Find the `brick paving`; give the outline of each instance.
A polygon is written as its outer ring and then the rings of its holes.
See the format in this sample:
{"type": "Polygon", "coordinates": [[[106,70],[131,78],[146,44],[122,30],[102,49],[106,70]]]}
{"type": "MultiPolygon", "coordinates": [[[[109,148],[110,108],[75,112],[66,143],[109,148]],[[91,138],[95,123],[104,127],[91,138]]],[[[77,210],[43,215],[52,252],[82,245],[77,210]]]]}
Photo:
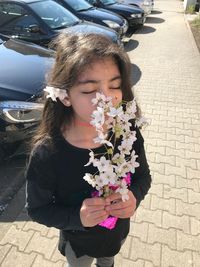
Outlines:
{"type": "MultiPolygon", "coordinates": [[[[143,131],[148,159],[153,178],[153,183],[149,193],[131,220],[130,233],[121,251],[116,257],[116,267],[200,267],[200,82],[199,78],[200,70],[200,56],[190,30],[184,18],[182,2],[178,0],[156,0],[155,5],[155,11],[149,17],[144,27],[134,34],[126,47],[133,64],[133,79],[136,83],[134,87],[136,96],[145,115],[150,120],[150,125],[143,131]]],[[[65,258],[58,253],[57,248],[58,233],[56,229],[48,228],[32,222],[28,219],[24,209],[14,223],[0,223],[0,267],[62,267],[66,265],[65,258]]]]}

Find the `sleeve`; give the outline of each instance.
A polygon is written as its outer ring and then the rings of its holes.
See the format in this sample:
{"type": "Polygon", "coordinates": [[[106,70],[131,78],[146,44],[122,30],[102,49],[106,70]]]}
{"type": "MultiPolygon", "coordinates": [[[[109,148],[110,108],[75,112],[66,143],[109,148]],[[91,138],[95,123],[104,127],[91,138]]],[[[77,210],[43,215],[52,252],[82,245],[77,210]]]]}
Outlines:
{"type": "Polygon", "coordinates": [[[136,199],[136,207],[137,209],[140,203],[148,192],[149,188],[150,188],[152,179],[151,178],[150,172],[145,153],[144,144],[144,140],[138,128],[136,128],[136,135],[137,139],[135,143],[135,148],[134,146],[135,151],[138,156],[137,161],[139,163],[139,167],[136,168],[134,174],[132,174],[131,181],[130,189],[134,195],[136,199]]]}
{"type": "Polygon", "coordinates": [[[53,165],[50,157],[44,154],[48,154],[48,152],[43,150],[45,149],[41,147],[35,150],[30,157],[29,162],[26,173],[26,208],[30,217],[32,218],[32,220],[45,225],[49,227],[54,227],[63,230],[84,230],[83,226],[80,219],[80,207],[68,207],[56,202],[55,194],[56,186],[56,178],[55,173],[53,169],[53,165]]]}

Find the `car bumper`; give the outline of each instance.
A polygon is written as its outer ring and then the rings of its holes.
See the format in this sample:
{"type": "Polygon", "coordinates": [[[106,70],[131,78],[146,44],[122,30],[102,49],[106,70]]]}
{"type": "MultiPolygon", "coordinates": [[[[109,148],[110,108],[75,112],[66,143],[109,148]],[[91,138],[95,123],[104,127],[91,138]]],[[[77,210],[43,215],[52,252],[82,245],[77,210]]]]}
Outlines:
{"type": "Polygon", "coordinates": [[[133,17],[129,18],[128,17],[129,27],[133,27],[137,26],[142,25],[144,24],[146,20],[146,16],[144,14],[142,17],[138,18],[131,18],[133,17]]]}

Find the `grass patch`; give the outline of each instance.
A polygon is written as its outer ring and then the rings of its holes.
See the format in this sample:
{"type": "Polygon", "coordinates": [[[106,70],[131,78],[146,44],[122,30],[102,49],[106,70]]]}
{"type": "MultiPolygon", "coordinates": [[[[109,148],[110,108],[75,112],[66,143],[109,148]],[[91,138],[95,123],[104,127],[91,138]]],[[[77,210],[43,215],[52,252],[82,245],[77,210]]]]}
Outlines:
{"type": "Polygon", "coordinates": [[[186,14],[194,14],[195,12],[195,5],[190,5],[187,7],[186,14]]]}
{"type": "Polygon", "coordinates": [[[200,15],[199,15],[192,21],[192,25],[196,27],[199,27],[200,29],[200,15]]]}

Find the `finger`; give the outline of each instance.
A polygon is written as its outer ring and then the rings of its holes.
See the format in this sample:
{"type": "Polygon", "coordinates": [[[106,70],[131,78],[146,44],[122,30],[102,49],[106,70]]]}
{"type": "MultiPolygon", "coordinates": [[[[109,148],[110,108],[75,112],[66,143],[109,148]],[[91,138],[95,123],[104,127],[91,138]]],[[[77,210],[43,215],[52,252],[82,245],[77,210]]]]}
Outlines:
{"type": "Polygon", "coordinates": [[[128,208],[130,205],[130,203],[125,202],[121,201],[120,202],[114,203],[110,205],[105,207],[106,212],[107,211],[120,210],[126,208],[128,208]]]}
{"type": "Polygon", "coordinates": [[[108,203],[112,203],[110,202],[117,200],[121,200],[122,198],[120,193],[115,193],[111,195],[106,198],[106,204],[108,203]]]}
{"type": "Polygon", "coordinates": [[[93,212],[90,216],[92,220],[96,220],[102,217],[108,216],[109,215],[107,211],[106,213],[105,209],[104,211],[100,211],[99,213],[99,211],[95,212],[93,212]]]}
{"type": "Polygon", "coordinates": [[[130,209],[122,209],[120,210],[115,210],[110,212],[110,215],[113,216],[120,218],[128,218],[130,217],[134,214],[134,210],[130,209]]]}
{"type": "Polygon", "coordinates": [[[92,213],[95,212],[105,211],[105,206],[88,206],[87,209],[87,211],[92,213]]]}
{"type": "Polygon", "coordinates": [[[108,217],[107,213],[105,216],[101,216],[96,218],[95,220],[96,224],[98,224],[104,221],[108,218],[108,217]]]}
{"type": "Polygon", "coordinates": [[[85,199],[84,202],[85,205],[92,206],[105,205],[106,203],[104,198],[96,197],[98,198],[93,198],[85,199]]]}

